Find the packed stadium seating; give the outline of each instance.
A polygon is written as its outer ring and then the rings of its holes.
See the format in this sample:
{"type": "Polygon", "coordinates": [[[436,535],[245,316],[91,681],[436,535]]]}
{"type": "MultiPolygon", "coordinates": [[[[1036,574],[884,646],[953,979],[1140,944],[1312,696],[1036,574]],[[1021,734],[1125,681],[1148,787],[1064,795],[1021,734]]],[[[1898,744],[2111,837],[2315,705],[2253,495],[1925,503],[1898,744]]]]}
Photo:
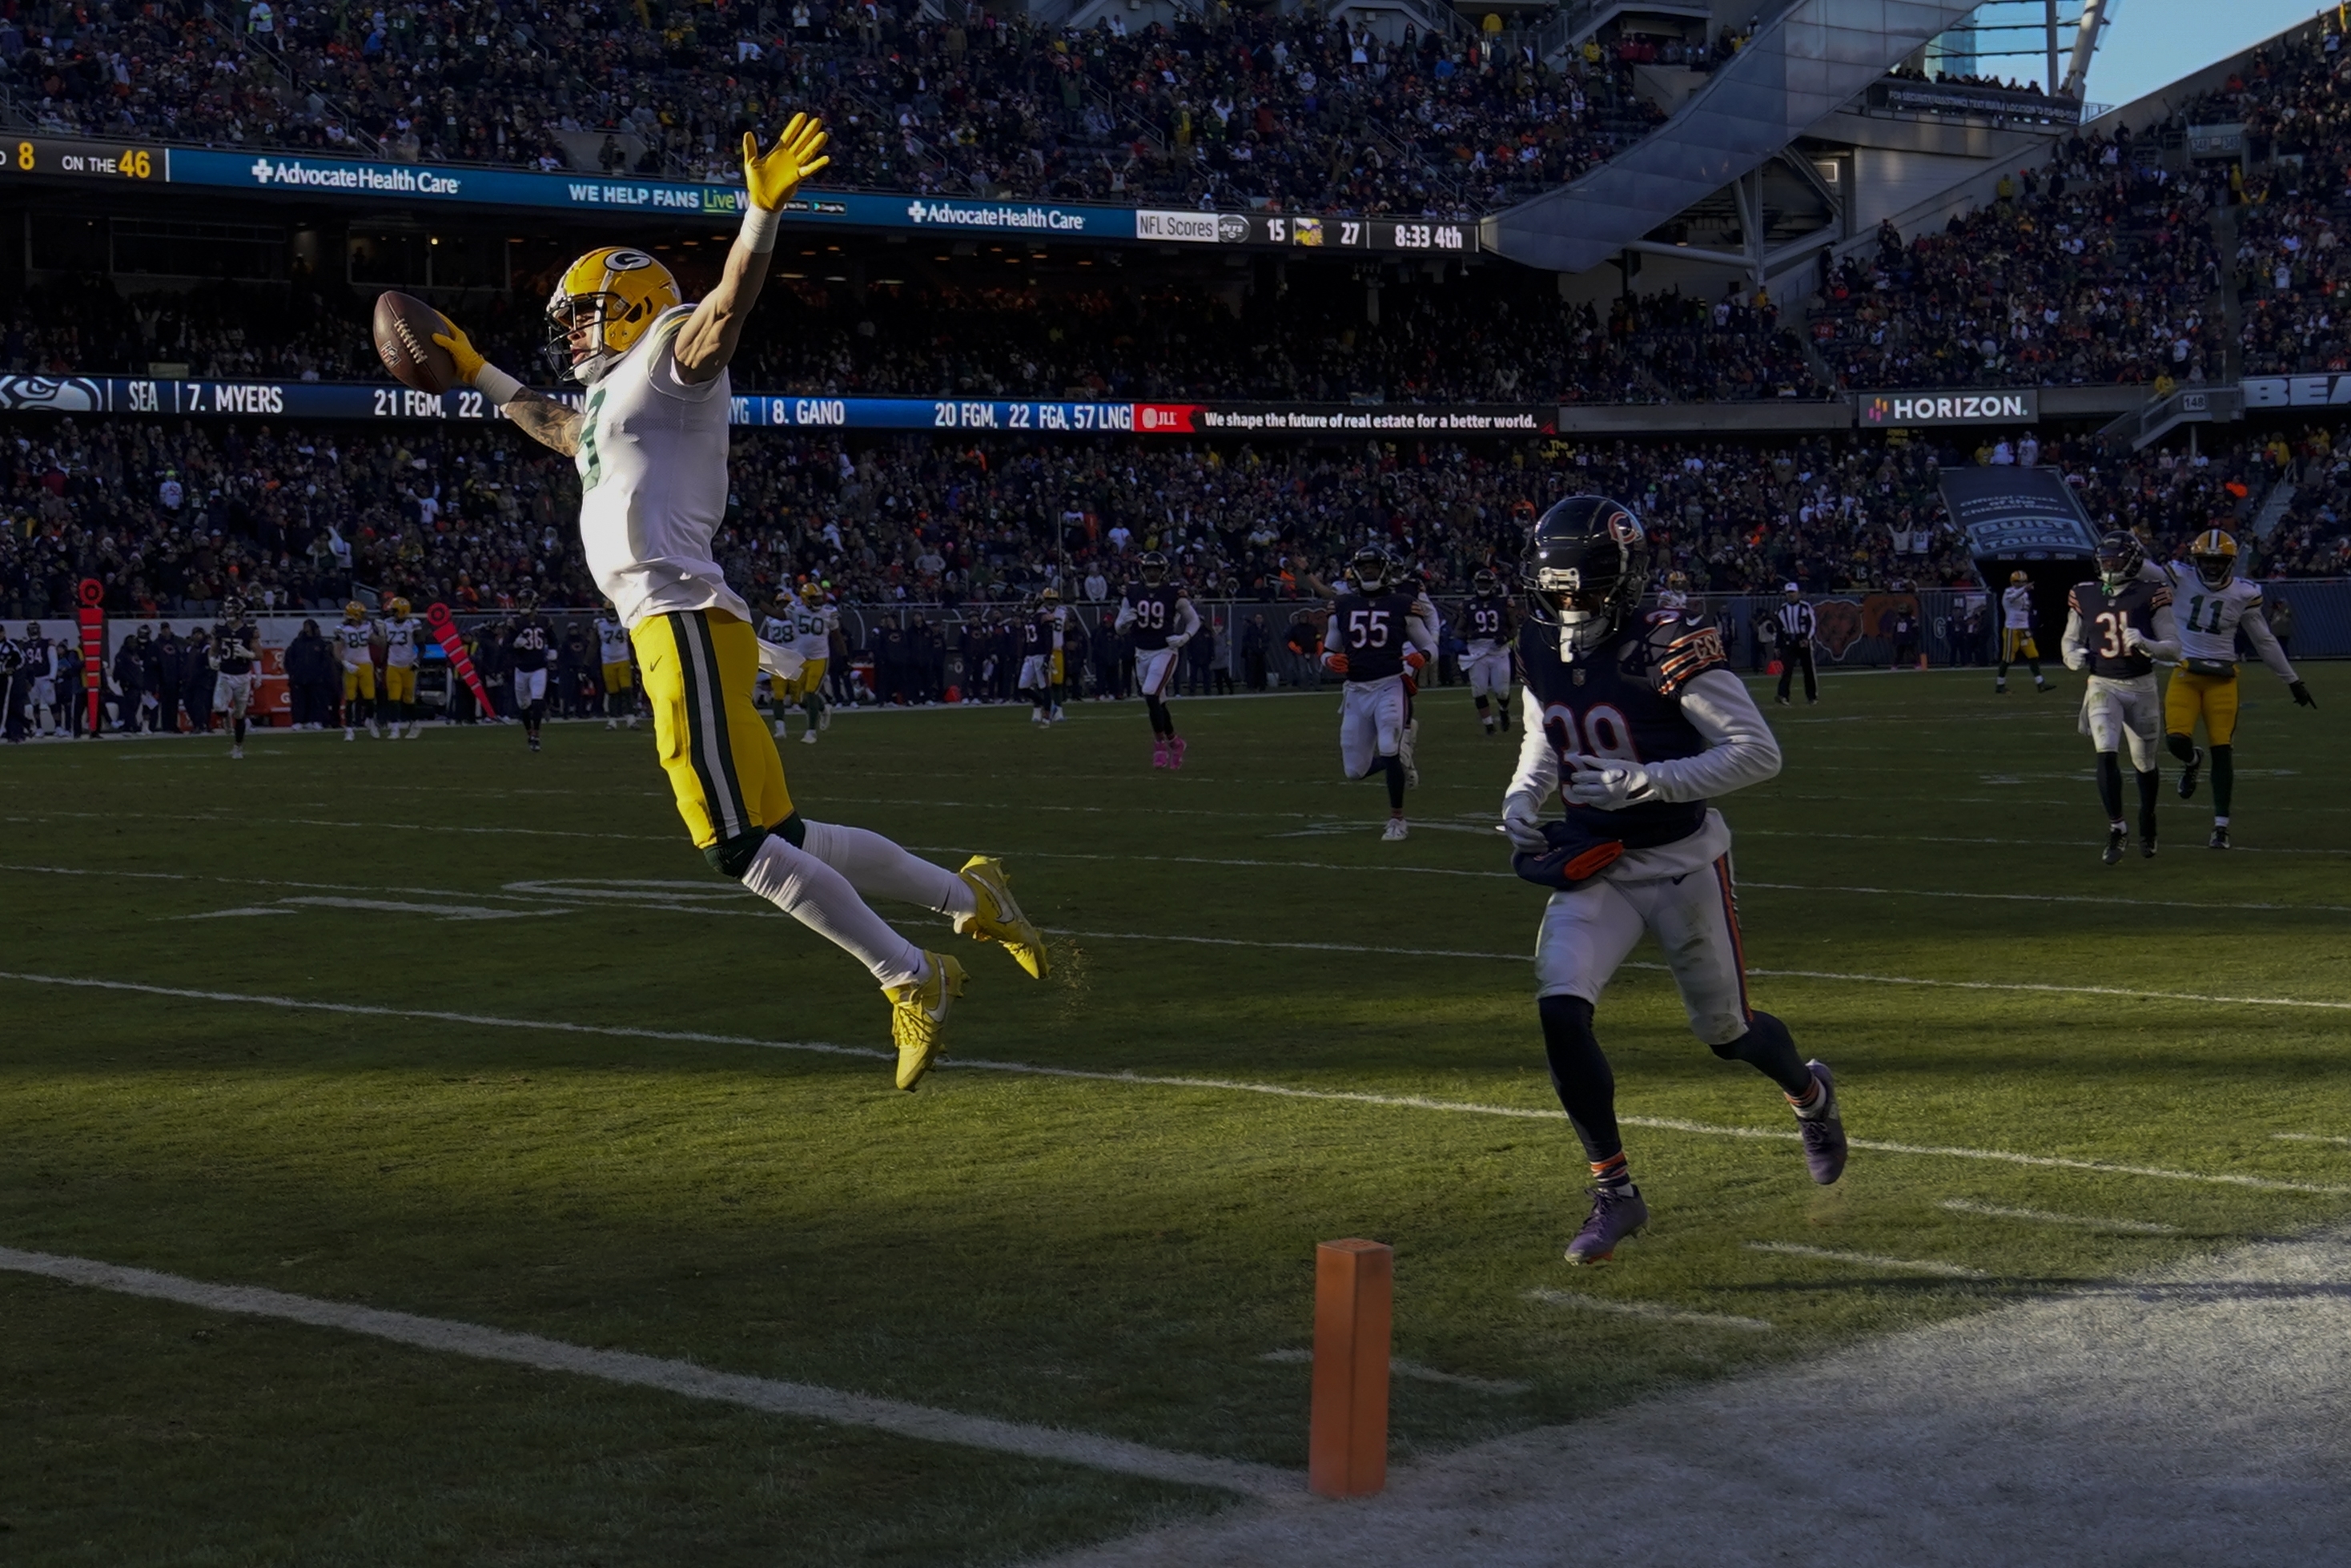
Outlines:
{"type": "MultiPolygon", "coordinates": [[[[1364,290],[1351,282],[1263,294],[1236,312],[1212,292],[1175,283],[1123,284],[1107,270],[1097,287],[889,287],[865,293],[809,278],[780,283],[752,324],[734,375],[737,386],[798,393],[1036,396],[1095,395],[1516,403],[1819,397],[1824,394],[1775,312],[1731,294],[1714,302],[1668,292],[1600,307],[1562,304],[1546,280],[1496,273],[1475,288],[1419,283],[1382,289],[1377,325],[1365,319],[1364,290]]],[[[385,380],[365,332],[369,301],[345,291],[279,290],[214,286],[187,294],[122,297],[102,282],[39,287],[16,296],[0,329],[0,371],[147,374],[153,363],[180,364],[196,377],[385,380]]],[[[485,303],[466,324],[488,352],[525,374],[551,380],[535,295],[485,303]]]]}
{"type": "Polygon", "coordinates": [[[1493,206],[1571,177],[1644,132],[1659,116],[1633,89],[1630,62],[1597,52],[1555,71],[1484,41],[1410,36],[1395,46],[1313,15],[1259,16],[1212,4],[1206,19],[1129,34],[1120,20],[1078,34],[982,16],[969,24],[926,19],[913,4],[810,1],[732,7],[605,5],[506,10],[444,4],[255,9],[240,34],[209,6],[166,0],[145,7],[95,5],[84,20],[0,27],[11,96],[37,124],[64,131],[557,169],[617,168],[731,182],[741,130],[813,110],[834,129],[832,185],[941,193],[1458,215],[1493,206]]]}
{"type": "MultiPolygon", "coordinates": [[[[1515,559],[1521,525],[1534,507],[1572,488],[1624,496],[1645,514],[1661,543],[1658,570],[1685,570],[1701,591],[1771,591],[1792,578],[1818,591],[1892,583],[1971,586],[1975,576],[1937,500],[1934,449],[1870,437],[1761,444],[1670,442],[1554,444],[1545,453],[1429,447],[1214,451],[1129,444],[858,443],[759,432],[735,444],[736,519],[721,543],[729,579],[760,596],[800,574],[823,577],[847,603],[1022,600],[1045,583],[1057,547],[1068,549],[1072,584],[1097,571],[1115,584],[1136,551],[1166,549],[1204,594],[1269,600],[1296,593],[1295,559],[1327,572],[1363,538],[1386,537],[1440,585],[1458,590],[1479,565],[1515,559]],[[1928,554],[1896,554],[1896,535],[1932,531],[1928,554]]],[[[552,604],[594,605],[572,528],[570,465],[501,430],[61,422],[18,425],[5,505],[15,523],[0,544],[0,612],[63,614],[79,577],[100,577],[118,611],[191,613],[233,585],[263,604],[339,607],[354,580],[461,609],[498,607],[527,583],[552,604]]],[[[2332,434],[2319,428],[2293,447],[2258,436],[2198,462],[2158,450],[2126,461],[2098,456],[2089,442],[2037,455],[2076,477],[2093,518],[2144,521],[2167,549],[2205,527],[2239,518],[2290,465],[2306,490],[2262,575],[2339,573],[2351,546],[2351,486],[2337,476],[2332,434]]],[[[1991,448],[1943,460],[2014,458],[1991,448]]]]}

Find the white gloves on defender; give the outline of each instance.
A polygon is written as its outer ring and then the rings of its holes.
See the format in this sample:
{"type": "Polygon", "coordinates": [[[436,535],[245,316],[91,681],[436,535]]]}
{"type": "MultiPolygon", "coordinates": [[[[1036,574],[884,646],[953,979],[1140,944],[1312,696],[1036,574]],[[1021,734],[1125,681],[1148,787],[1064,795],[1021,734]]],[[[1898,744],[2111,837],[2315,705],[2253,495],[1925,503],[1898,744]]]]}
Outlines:
{"type": "Polygon", "coordinates": [[[1535,854],[1543,853],[1549,847],[1548,841],[1541,831],[1539,802],[1523,795],[1513,794],[1506,798],[1499,830],[1517,851],[1535,854]]]}
{"type": "Polygon", "coordinates": [[[1646,770],[1636,764],[1574,754],[1565,759],[1570,771],[1562,793],[1571,803],[1609,810],[1616,810],[1656,798],[1655,789],[1646,770]]]}

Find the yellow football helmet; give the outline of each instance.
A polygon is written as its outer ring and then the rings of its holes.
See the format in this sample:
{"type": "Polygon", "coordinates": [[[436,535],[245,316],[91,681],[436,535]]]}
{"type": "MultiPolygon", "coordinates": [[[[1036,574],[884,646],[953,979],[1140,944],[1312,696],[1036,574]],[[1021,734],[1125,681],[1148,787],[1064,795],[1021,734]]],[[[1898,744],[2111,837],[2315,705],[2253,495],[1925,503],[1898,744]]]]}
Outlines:
{"type": "Polygon", "coordinates": [[[820,582],[812,580],[801,585],[799,595],[804,602],[810,605],[819,605],[824,601],[825,590],[820,582]]]}
{"type": "Polygon", "coordinates": [[[1059,604],[1061,598],[1058,589],[1049,586],[1042,590],[1039,595],[1040,602],[1050,604],[1059,604]]]}
{"type": "Polygon", "coordinates": [[[396,620],[408,618],[411,613],[410,601],[403,597],[395,597],[390,601],[389,609],[391,616],[396,620]]]}
{"type": "Polygon", "coordinates": [[[587,254],[571,264],[558,281],[547,307],[550,338],[559,350],[570,357],[572,377],[583,384],[592,384],[637,343],[658,316],[683,302],[679,287],[668,267],[646,252],[630,247],[604,247],[587,254]],[[585,329],[588,335],[584,347],[572,345],[573,333],[585,329]]]}
{"type": "Polygon", "coordinates": [[[347,602],[343,610],[343,616],[346,622],[355,623],[364,620],[366,616],[365,607],[356,600],[347,602]]]}
{"type": "Polygon", "coordinates": [[[2011,584],[2016,586],[2025,586],[2029,580],[2027,574],[2022,569],[2011,572],[2010,580],[2011,584]]]}
{"type": "Polygon", "coordinates": [[[2214,590],[2224,588],[2235,575],[2239,547],[2232,535],[2215,527],[2198,535],[2189,547],[2189,556],[2201,580],[2214,590]]]}

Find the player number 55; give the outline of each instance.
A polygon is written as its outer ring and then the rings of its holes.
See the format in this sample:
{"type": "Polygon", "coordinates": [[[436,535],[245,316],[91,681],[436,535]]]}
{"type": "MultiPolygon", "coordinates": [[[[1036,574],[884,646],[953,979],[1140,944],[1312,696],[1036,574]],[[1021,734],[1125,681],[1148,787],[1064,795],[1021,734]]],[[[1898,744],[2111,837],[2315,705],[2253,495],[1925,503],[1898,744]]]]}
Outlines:
{"type": "Polygon", "coordinates": [[[1385,646],[1389,636],[1390,612],[1383,610],[1357,610],[1350,612],[1348,626],[1349,640],[1352,646],[1357,648],[1381,648],[1385,646]]]}

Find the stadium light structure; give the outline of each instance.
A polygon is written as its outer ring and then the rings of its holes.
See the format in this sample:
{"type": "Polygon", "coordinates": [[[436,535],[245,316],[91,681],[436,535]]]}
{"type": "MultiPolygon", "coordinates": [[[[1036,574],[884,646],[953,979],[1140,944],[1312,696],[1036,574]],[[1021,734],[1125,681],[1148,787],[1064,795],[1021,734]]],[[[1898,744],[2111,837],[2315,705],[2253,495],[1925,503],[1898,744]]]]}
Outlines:
{"type": "Polygon", "coordinates": [[[1775,158],[1793,166],[1805,161],[1791,146],[1940,37],[1964,28],[1989,6],[2033,5],[2040,13],[2032,21],[1975,23],[1977,30],[2038,32],[2037,48],[1988,51],[2001,56],[2031,53],[2049,68],[2052,99],[2077,99],[2113,0],[2084,0],[2070,69],[2058,81],[2055,64],[2064,19],[2055,0],[1795,0],[1761,25],[1737,53],[1719,66],[1665,124],[1625,152],[1565,185],[1485,218],[1480,230],[1484,247],[1530,266],[1564,273],[1583,273],[1630,252],[1698,256],[1745,270],[1758,283],[1782,274],[1811,253],[1847,236],[1823,229],[1771,248],[1764,243],[1759,174],[1775,158]],[[1744,254],[1664,245],[1651,237],[1660,227],[1724,192],[1740,215],[1744,254]]]}

